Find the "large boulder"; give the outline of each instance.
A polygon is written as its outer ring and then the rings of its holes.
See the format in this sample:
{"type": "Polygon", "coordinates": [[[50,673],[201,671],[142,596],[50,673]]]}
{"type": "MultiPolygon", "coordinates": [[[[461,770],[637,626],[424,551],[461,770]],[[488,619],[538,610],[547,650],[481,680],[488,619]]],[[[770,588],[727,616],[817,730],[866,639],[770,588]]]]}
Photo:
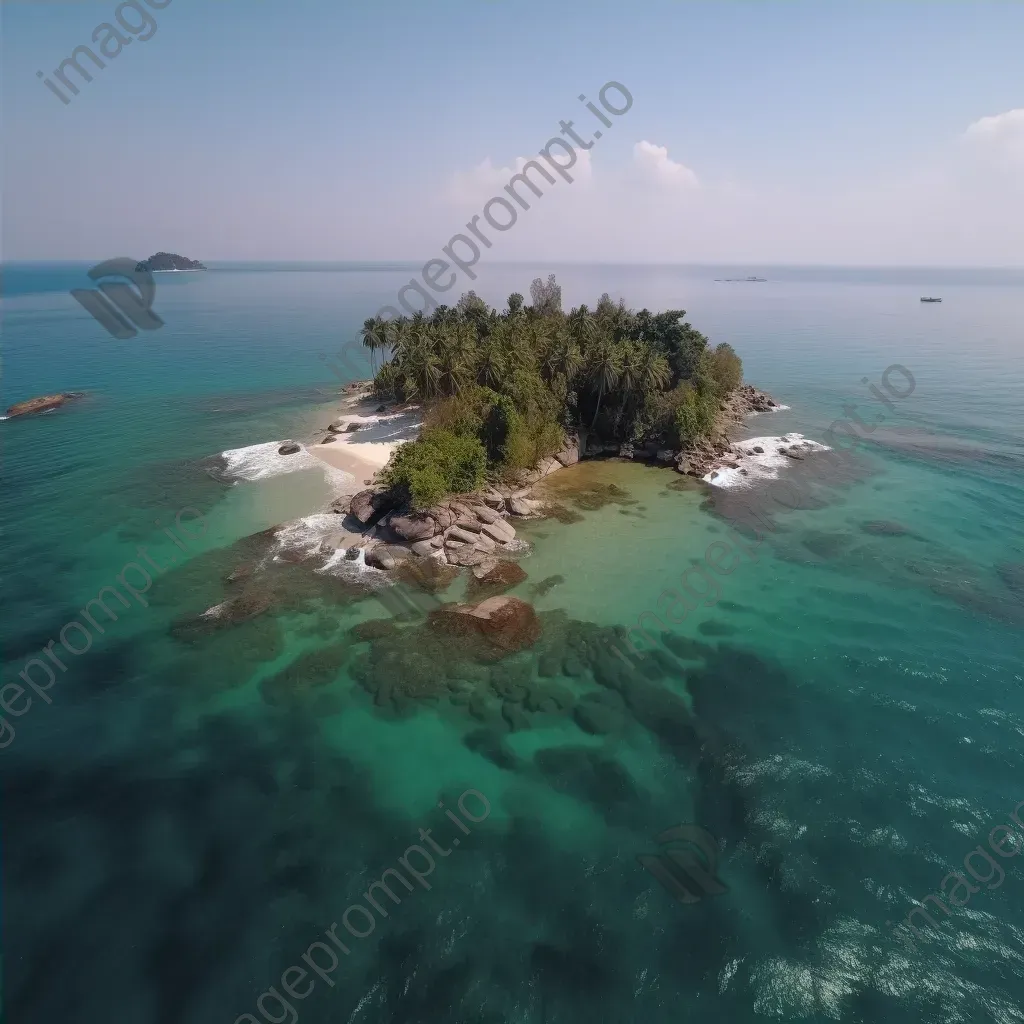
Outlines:
{"type": "Polygon", "coordinates": [[[393,569],[396,565],[396,561],[392,555],[387,545],[379,544],[372,547],[366,556],[366,565],[378,569],[386,571],[393,569]]]}
{"type": "Polygon", "coordinates": [[[483,525],[481,532],[499,543],[508,543],[514,539],[516,534],[514,528],[503,519],[499,519],[492,523],[483,525]]]}
{"type": "Polygon", "coordinates": [[[396,545],[377,544],[366,554],[366,565],[383,570],[390,570],[400,563],[410,558],[411,554],[408,548],[396,545]]]}
{"type": "Polygon", "coordinates": [[[499,511],[504,508],[504,496],[492,488],[485,492],[482,496],[484,503],[491,508],[499,511]]]}
{"type": "Polygon", "coordinates": [[[517,651],[533,645],[541,635],[541,624],[532,606],[519,598],[503,595],[485,599],[469,611],[469,615],[479,621],[481,632],[491,644],[507,651],[517,651]]]}
{"type": "Polygon", "coordinates": [[[427,514],[437,523],[436,532],[443,532],[453,525],[456,521],[457,515],[450,507],[441,505],[433,507],[427,510],[427,514]]]}
{"type": "Polygon", "coordinates": [[[457,547],[446,547],[446,556],[449,564],[468,567],[480,564],[487,558],[487,553],[478,549],[475,545],[465,544],[457,547]]]}
{"type": "Polygon", "coordinates": [[[446,545],[451,541],[461,542],[467,544],[475,544],[478,538],[476,533],[463,529],[458,526],[451,526],[446,533],[446,545]]]}
{"type": "Polygon", "coordinates": [[[570,446],[564,450],[555,453],[554,458],[563,467],[567,467],[575,464],[579,461],[580,453],[578,446],[570,446]]]}
{"type": "Polygon", "coordinates": [[[466,635],[477,633],[491,646],[505,652],[517,651],[533,645],[541,634],[541,624],[532,606],[518,598],[507,596],[495,596],[487,599],[476,605],[446,605],[430,614],[429,619],[435,629],[453,635],[466,635]]]}
{"type": "Polygon", "coordinates": [[[278,448],[278,455],[288,455],[297,453],[301,450],[301,446],[299,444],[292,441],[287,441],[278,448]]]}
{"type": "Polygon", "coordinates": [[[475,517],[480,523],[491,524],[498,520],[500,516],[497,512],[485,505],[477,505],[472,507],[471,511],[475,517]]]}
{"type": "Polygon", "coordinates": [[[438,524],[432,517],[423,513],[407,512],[409,513],[392,515],[390,519],[390,526],[393,532],[403,540],[413,542],[431,538],[438,532],[438,524]]]}
{"type": "Polygon", "coordinates": [[[379,515],[392,506],[393,502],[388,492],[377,488],[369,488],[359,492],[351,498],[348,509],[351,515],[364,525],[368,525],[379,515]]]}
{"type": "Polygon", "coordinates": [[[539,508],[539,503],[523,497],[513,497],[508,500],[508,505],[510,513],[519,517],[528,517],[536,514],[539,508]]]}

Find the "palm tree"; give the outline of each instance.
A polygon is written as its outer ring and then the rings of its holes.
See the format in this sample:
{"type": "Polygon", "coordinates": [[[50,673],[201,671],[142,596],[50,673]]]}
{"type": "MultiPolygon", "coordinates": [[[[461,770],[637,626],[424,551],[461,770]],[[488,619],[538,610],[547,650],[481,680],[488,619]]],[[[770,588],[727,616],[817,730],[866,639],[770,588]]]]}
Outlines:
{"type": "Polygon", "coordinates": [[[382,317],[378,316],[366,319],[360,332],[363,345],[370,351],[371,370],[376,375],[374,353],[378,348],[383,349],[388,345],[391,324],[382,317]]]}
{"type": "Polygon", "coordinates": [[[441,373],[438,358],[434,348],[434,340],[431,336],[429,327],[421,314],[416,313],[410,325],[409,336],[404,354],[402,367],[409,385],[409,397],[427,401],[437,396],[441,373]]]}
{"type": "Polygon", "coordinates": [[[598,326],[596,321],[584,304],[570,311],[568,319],[569,331],[579,346],[585,351],[596,336],[598,326]]]}
{"type": "Polygon", "coordinates": [[[606,390],[613,388],[617,382],[620,370],[619,363],[619,355],[611,339],[606,336],[598,339],[592,350],[589,371],[590,383],[598,385],[598,396],[594,415],[589,429],[593,430],[599,413],[602,399],[606,390]]]}
{"type": "Polygon", "coordinates": [[[506,361],[505,354],[502,348],[502,339],[501,332],[495,332],[480,342],[478,349],[476,368],[478,383],[483,386],[498,390],[505,375],[506,367],[506,361]]]}
{"type": "Polygon", "coordinates": [[[670,385],[672,377],[671,369],[667,359],[651,345],[644,344],[640,346],[642,351],[640,375],[641,387],[646,394],[663,391],[670,385]]]}
{"type": "Polygon", "coordinates": [[[547,347],[543,365],[549,380],[561,374],[565,379],[569,386],[582,366],[583,360],[579,347],[568,332],[560,329],[547,347]]]}
{"type": "Polygon", "coordinates": [[[617,385],[622,397],[618,415],[620,417],[640,384],[642,369],[642,354],[639,346],[633,342],[627,342],[619,346],[620,360],[620,370],[617,385]]]}
{"type": "Polygon", "coordinates": [[[465,385],[472,352],[472,328],[465,324],[459,324],[454,327],[435,334],[435,349],[439,373],[438,386],[441,394],[448,396],[459,394],[465,385]]]}

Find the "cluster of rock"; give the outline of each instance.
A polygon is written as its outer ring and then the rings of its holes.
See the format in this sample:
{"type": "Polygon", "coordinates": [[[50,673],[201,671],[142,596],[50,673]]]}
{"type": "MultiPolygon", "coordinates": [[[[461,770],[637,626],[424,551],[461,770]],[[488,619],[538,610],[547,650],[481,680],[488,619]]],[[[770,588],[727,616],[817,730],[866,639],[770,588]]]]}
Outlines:
{"type": "Polygon", "coordinates": [[[450,565],[464,567],[481,566],[507,550],[517,537],[508,517],[527,518],[541,513],[541,503],[529,497],[531,486],[547,475],[579,460],[579,448],[575,445],[544,461],[532,471],[521,474],[516,487],[492,487],[483,492],[451,498],[429,509],[417,511],[402,504],[392,491],[380,486],[371,486],[351,497],[338,499],[331,506],[333,511],[349,514],[363,532],[366,564],[389,571],[411,554],[420,558],[430,557],[450,565]]]}
{"type": "Polygon", "coordinates": [[[13,405],[6,410],[6,417],[10,418],[30,414],[46,412],[60,407],[72,400],[82,397],[82,392],[67,392],[36,397],[13,405]]]}
{"type": "Polygon", "coordinates": [[[781,407],[770,395],[748,384],[738,386],[721,404],[712,437],[694,443],[681,450],[663,448],[656,440],[640,444],[603,444],[590,442],[585,445],[585,458],[603,454],[631,459],[673,464],[678,472],[700,478],[714,470],[736,464],[730,460],[736,455],[731,446],[730,431],[741,426],[746,416],[758,412],[771,412],[781,407]]]}

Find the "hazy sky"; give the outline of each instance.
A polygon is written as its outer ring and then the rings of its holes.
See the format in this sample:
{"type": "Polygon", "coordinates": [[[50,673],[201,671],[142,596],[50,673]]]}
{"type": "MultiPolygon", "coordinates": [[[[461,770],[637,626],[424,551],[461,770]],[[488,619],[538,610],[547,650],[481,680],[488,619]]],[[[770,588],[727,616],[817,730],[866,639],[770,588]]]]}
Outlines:
{"type": "MultiPolygon", "coordinates": [[[[3,0],[3,259],[143,257],[161,248],[206,260],[427,259],[505,185],[517,160],[533,158],[566,118],[586,140],[600,124],[576,97],[593,100],[609,79],[626,85],[634,101],[572,169],[575,181],[548,186],[487,254],[495,260],[638,262],[754,262],[1024,266],[1024,4],[970,2],[622,2],[535,0],[375,0],[160,0],[151,39],[135,38],[65,106],[36,76],[56,68],[104,22],[115,22],[116,0],[3,0]]],[[[150,34],[130,7],[123,17],[150,34]]]]}

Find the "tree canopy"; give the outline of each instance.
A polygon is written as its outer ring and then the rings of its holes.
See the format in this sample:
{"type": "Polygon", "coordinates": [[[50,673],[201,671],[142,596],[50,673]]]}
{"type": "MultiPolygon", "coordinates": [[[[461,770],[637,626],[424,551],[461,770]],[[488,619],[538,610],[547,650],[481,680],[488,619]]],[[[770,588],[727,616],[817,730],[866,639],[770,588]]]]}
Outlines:
{"type": "Polygon", "coordinates": [[[565,433],[584,429],[602,443],[652,440],[677,445],[692,443],[711,432],[721,399],[741,382],[741,361],[727,343],[711,350],[706,337],[685,321],[685,310],[635,311],[603,294],[592,311],[585,304],[564,312],[561,307],[561,289],[552,273],[546,282],[537,277],[530,289],[531,305],[517,292],[509,296],[506,310],[498,312],[470,290],[452,307],[440,305],[427,316],[420,312],[389,321],[376,317],[364,322],[363,344],[384,360],[373,381],[379,395],[425,405],[425,428],[420,439],[400,447],[385,472],[387,482],[406,489],[414,506],[425,507],[447,494],[479,487],[487,474],[497,479],[531,467],[563,446],[565,433]]]}

